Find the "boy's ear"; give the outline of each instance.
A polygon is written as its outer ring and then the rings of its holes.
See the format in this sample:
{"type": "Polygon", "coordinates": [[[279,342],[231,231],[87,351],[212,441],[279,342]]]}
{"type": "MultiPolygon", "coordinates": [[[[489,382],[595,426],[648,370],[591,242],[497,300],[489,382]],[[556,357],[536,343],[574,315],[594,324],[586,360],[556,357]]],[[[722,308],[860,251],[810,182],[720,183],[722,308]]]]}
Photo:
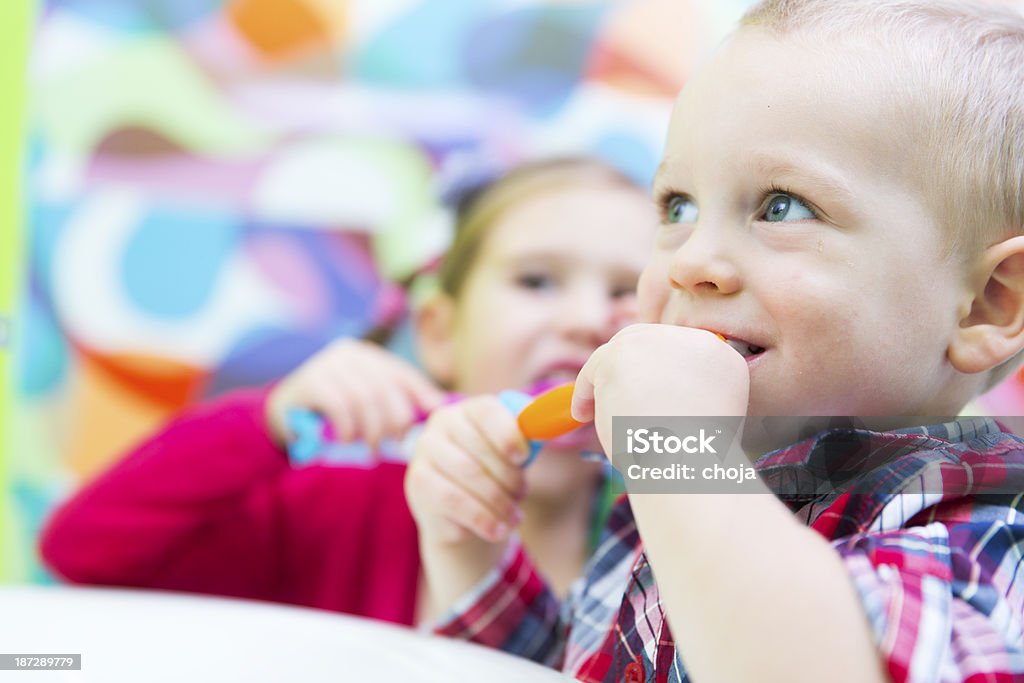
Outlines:
{"type": "Polygon", "coordinates": [[[442,386],[450,386],[454,379],[456,354],[454,338],[455,304],[451,297],[443,293],[435,293],[429,297],[414,314],[414,322],[417,351],[420,361],[431,376],[442,386]]]}
{"type": "Polygon", "coordinates": [[[984,372],[1009,359],[1024,347],[1024,236],[1016,236],[987,248],[979,258],[973,281],[974,290],[969,312],[961,320],[949,348],[948,357],[955,368],[964,373],[984,372]]]}

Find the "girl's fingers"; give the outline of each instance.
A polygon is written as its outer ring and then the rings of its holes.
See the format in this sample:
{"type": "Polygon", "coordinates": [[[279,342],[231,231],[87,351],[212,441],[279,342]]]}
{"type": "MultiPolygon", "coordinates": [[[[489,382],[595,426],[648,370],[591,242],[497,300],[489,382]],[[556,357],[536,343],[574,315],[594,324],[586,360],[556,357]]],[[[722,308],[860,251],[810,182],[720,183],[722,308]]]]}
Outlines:
{"type": "Polygon", "coordinates": [[[307,396],[297,396],[294,405],[306,406],[319,413],[330,422],[337,439],[341,441],[348,441],[355,430],[355,422],[353,418],[353,408],[346,394],[338,389],[329,376],[311,377],[306,390],[307,396]]]}
{"type": "Polygon", "coordinates": [[[364,439],[377,445],[383,437],[399,438],[415,422],[417,407],[421,401],[425,403],[428,410],[443,402],[444,394],[413,366],[384,349],[364,344],[346,346],[346,361],[343,367],[346,374],[356,373],[358,380],[350,383],[353,390],[361,393],[352,397],[361,404],[360,412],[365,418],[365,423],[361,423],[364,439]]]}
{"type": "Polygon", "coordinates": [[[399,437],[414,421],[418,405],[428,410],[444,402],[444,394],[413,366],[387,351],[365,342],[349,339],[340,339],[331,343],[316,354],[285,380],[272,396],[274,404],[268,407],[271,426],[277,439],[287,442],[291,436],[287,428],[287,410],[298,405],[319,412],[332,425],[336,438],[342,442],[362,440],[375,449],[384,436],[399,437]]]}
{"type": "Polygon", "coordinates": [[[396,370],[395,376],[397,384],[413,403],[424,412],[428,414],[435,409],[443,405],[446,399],[446,393],[438,387],[427,377],[421,372],[412,366],[402,363],[396,370]]]}
{"type": "Polygon", "coordinates": [[[427,409],[432,409],[442,404],[446,394],[439,388],[426,375],[413,365],[389,351],[373,346],[366,346],[359,349],[363,365],[391,378],[392,383],[408,394],[413,401],[427,409]]]}
{"type": "Polygon", "coordinates": [[[382,419],[380,410],[373,400],[373,377],[367,378],[361,369],[347,368],[344,373],[335,372],[336,384],[335,391],[345,396],[350,412],[349,417],[354,428],[343,441],[348,442],[359,440],[363,441],[373,449],[377,447],[382,429],[382,419]]]}
{"type": "Polygon", "coordinates": [[[388,378],[389,385],[380,387],[373,400],[380,411],[382,436],[397,438],[406,432],[413,423],[415,418],[415,409],[409,398],[401,388],[395,385],[392,379],[388,378]]]}
{"type": "Polygon", "coordinates": [[[288,425],[287,413],[290,403],[282,387],[277,387],[269,394],[265,408],[265,420],[273,440],[278,446],[284,447],[297,436],[288,425]]]}

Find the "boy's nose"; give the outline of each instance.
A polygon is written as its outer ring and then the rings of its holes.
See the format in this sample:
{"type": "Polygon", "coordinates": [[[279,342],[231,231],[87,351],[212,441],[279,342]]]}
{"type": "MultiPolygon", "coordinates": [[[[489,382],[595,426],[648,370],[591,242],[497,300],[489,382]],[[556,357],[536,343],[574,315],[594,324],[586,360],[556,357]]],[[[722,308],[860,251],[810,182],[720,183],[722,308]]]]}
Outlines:
{"type": "Polygon", "coordinates": [[[686,241],[678,247],[672,255],[669,270],[669,277],[674,288],[684,289],[697,294],[733,294],[741,288],[740,275],[725,238],[713,234],[714,227],[702,227],[694,230],[686,241]]]}

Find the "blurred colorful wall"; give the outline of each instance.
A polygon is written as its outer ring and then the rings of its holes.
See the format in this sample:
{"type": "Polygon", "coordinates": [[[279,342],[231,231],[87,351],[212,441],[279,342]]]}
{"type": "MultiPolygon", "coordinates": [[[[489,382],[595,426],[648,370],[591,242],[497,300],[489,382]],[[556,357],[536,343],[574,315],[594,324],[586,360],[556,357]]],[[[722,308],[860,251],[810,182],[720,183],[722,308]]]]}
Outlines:
{"type": "Polygon", "coordinates": [[[15,400],[8,429],[12,541],[6,555],[16,580],[47,581],[33,554],[33,538],[52,505],[183,405],[237,386],[266,383],[288,371],[314,350],[338,335],[358,335],[401,319],[405,302],[398,283],[445,248],[448,218],[436,199],[439,187],[462,175],[547,153],[587,151],[604,155],[647,183],[657,163],[671,101],[694,64],[739,16],[747,2],[490,0],[41,0],[30,48],[26,278],[18,317],[15,400]]]}
{"type": "Polygon", "coordinates": [[[11,352],[14,309],[22,276],[22,160],[24,133],[25,65],[33,4],[28,0],[10,0],[0,6],[0,26],[5,26],[5,40],[0,43],[0,92],[5,93],[5,104],[0,109],[0,583],[15,572],[13,566],[15,536],[12,500],[5,493],[10,490],[8,472],[11,441],[10,405],[13,397],[11,352]]]}
{"type": "MultiPolygon", "coordinates": [[[[448,218],[436,199],[439,189],[461,176],[540,154],[587,151],[606,156],[646,183],[657,165],[671,101],[698,60],[729,30],[750,0],[39,0],[29,55],[29,111],[25,169],[27,221],[14,367],[14,399],[3,434],[7,457],[7,543],[2,553],[9,580],[47,581],[32,551],[36,532],[52,505],[164,419],[188,403],[243,385],[261,384],[280,376],[330,339],[397,323],[406,307],[399,283],[445,248],[448,218]]],[[[999,395],[1009,413],[1024,408],[1019,381],[999,395]]],[[[13,0],[2,1],[5,28],[21,19],[13,0]]],[[[4,226],[13,212],[10,185],[3,182],[4,226]]],[[[5,137],[4,164],[17,152],[5,137]]]]}

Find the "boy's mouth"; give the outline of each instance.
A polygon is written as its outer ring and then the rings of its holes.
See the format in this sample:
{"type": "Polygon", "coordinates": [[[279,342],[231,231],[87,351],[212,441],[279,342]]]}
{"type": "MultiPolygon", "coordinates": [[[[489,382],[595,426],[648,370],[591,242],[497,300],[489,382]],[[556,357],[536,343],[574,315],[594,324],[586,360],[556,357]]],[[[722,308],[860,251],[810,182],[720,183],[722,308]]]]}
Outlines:
{"type": "Polygon", "coordinates": [[[759,355],[765,352],[765,348],[736,339],[726,338],[726,343],[736,350],[738,352],[746,359],[748,359],[759,355]]]}

